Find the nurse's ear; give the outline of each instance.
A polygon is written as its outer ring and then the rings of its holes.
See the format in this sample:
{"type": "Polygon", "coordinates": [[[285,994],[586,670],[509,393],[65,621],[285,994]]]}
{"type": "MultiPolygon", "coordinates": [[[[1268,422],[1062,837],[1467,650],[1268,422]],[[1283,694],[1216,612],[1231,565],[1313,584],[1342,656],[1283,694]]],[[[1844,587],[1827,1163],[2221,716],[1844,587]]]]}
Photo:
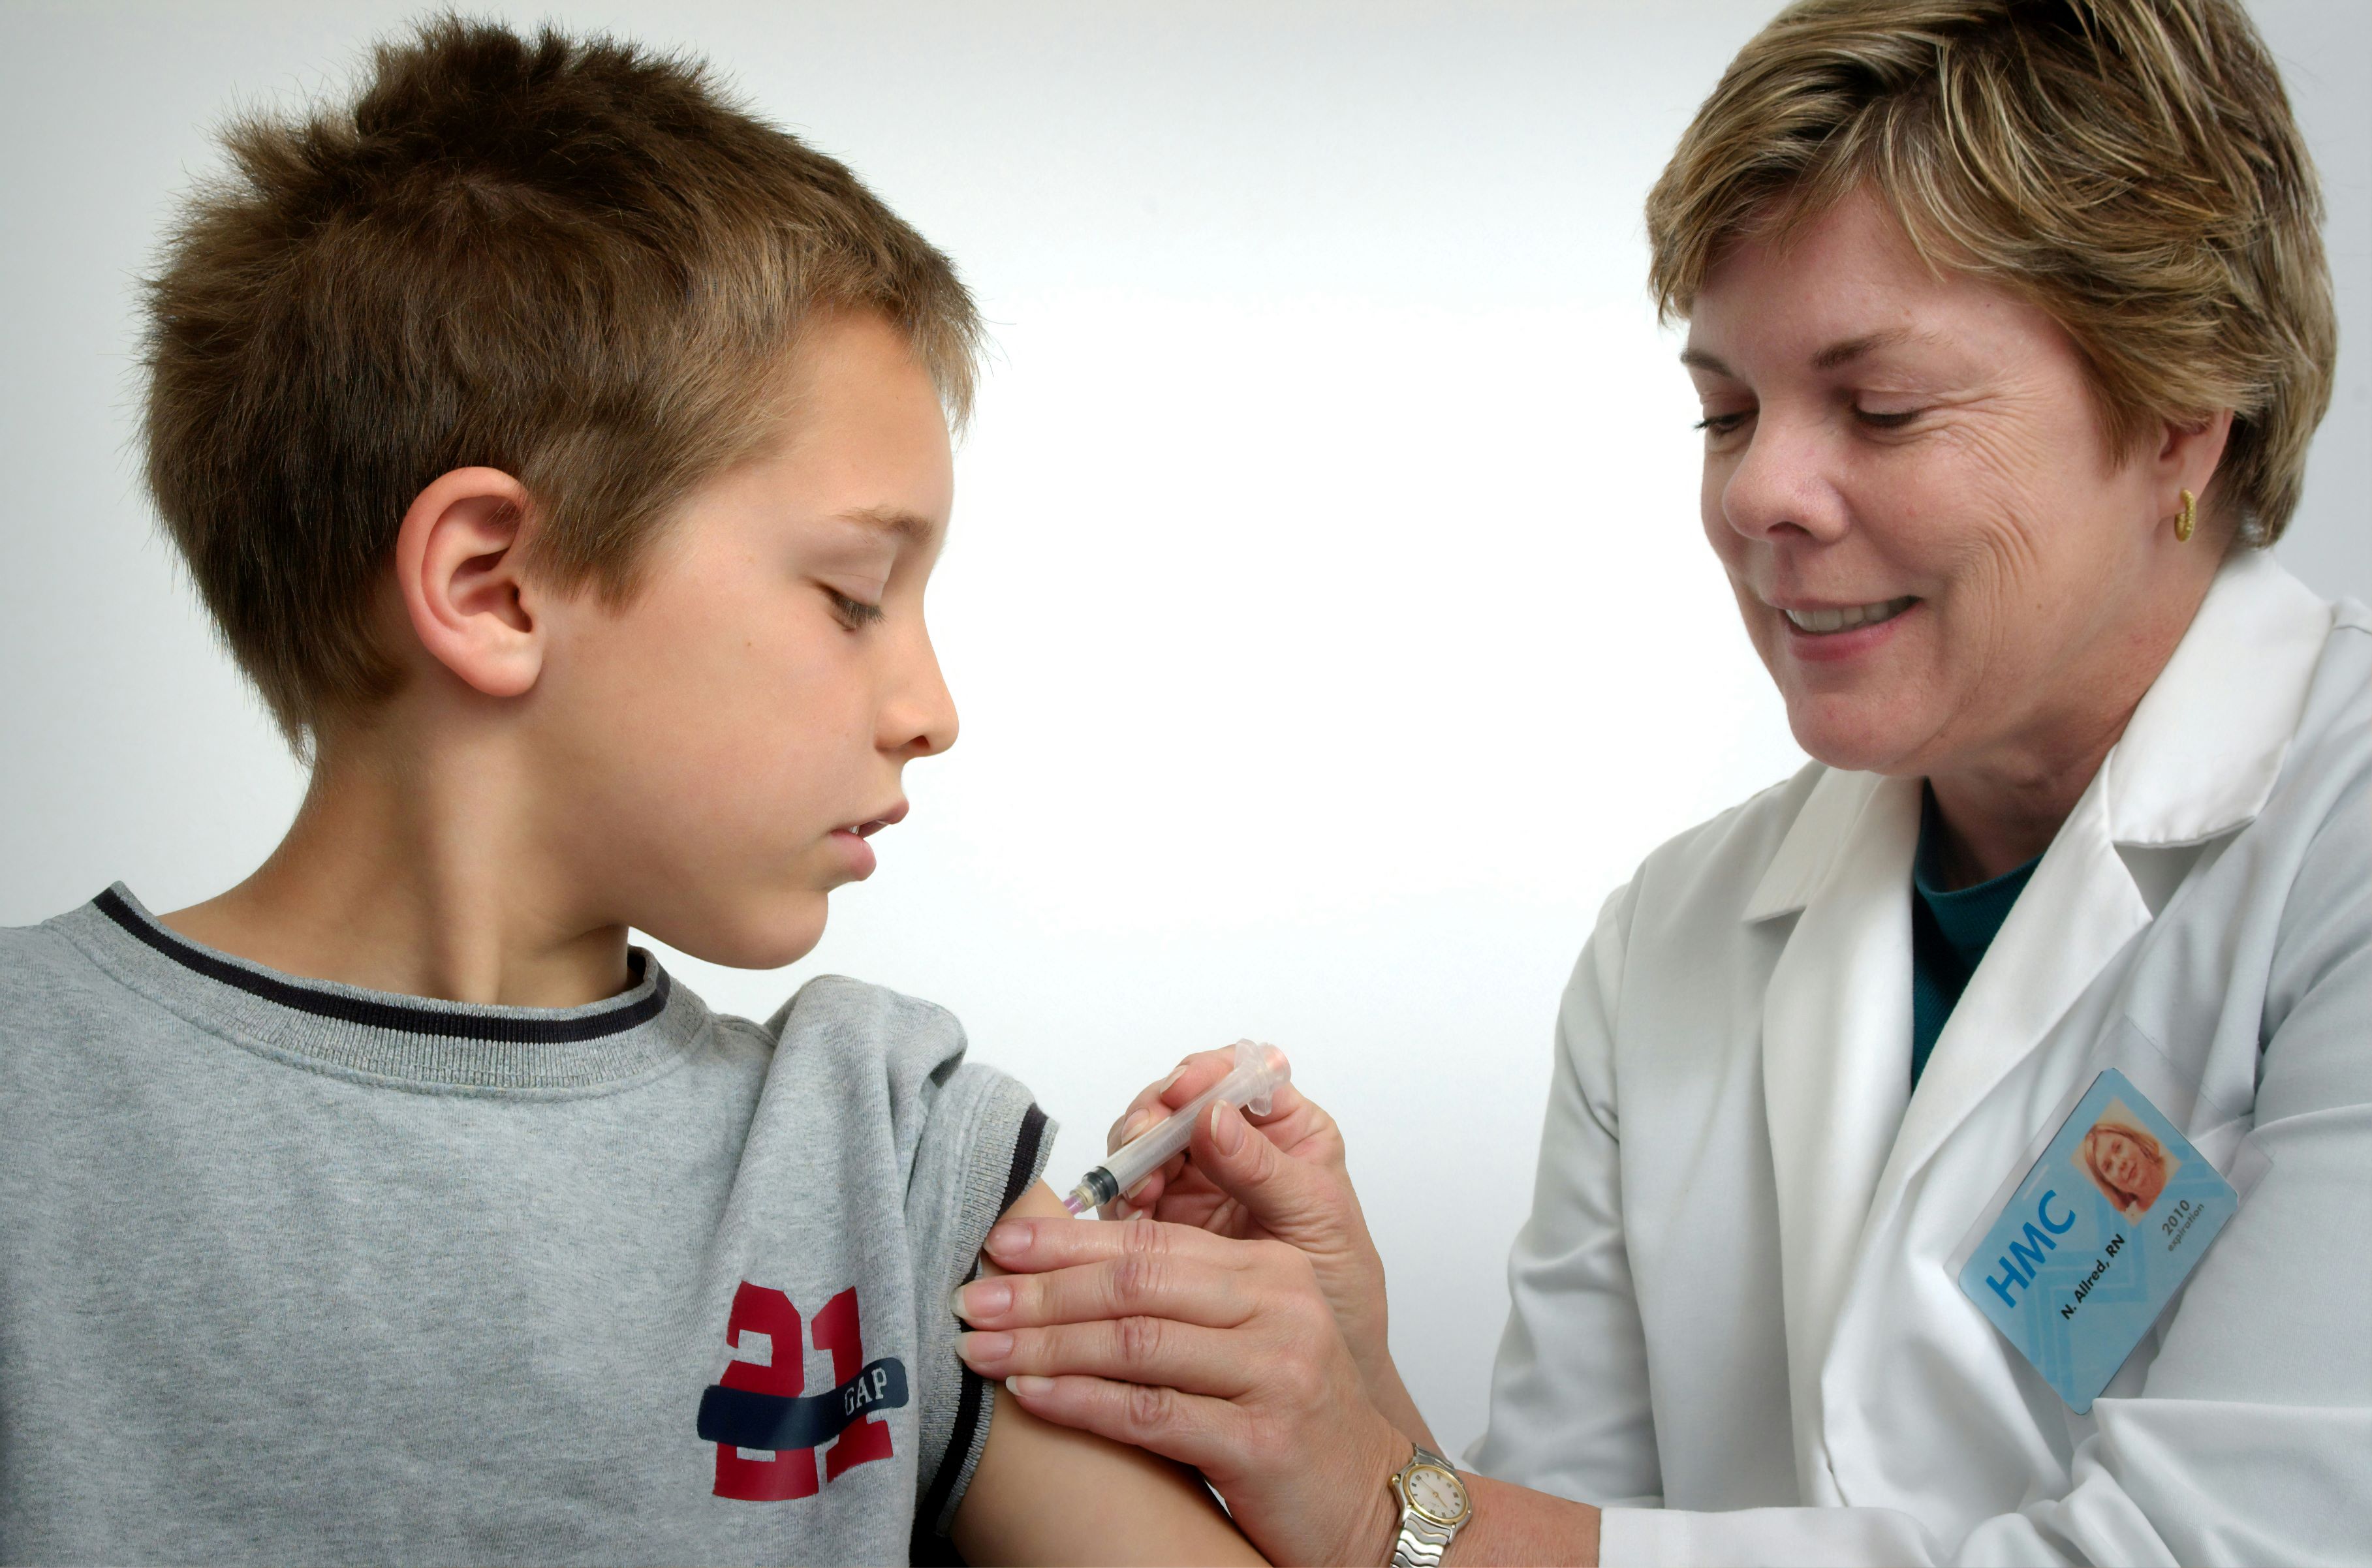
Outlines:
{"type": "Polygon", "coordinates": [[[2201,553],[2218,556],[2237,522],[2210,493],[2227,447],[2234,416],[2232,410],[2221,410],[2203,421],[2188,424],[2169,423],[2161,426],[2145,460],[2150,464],[2150,528],[2166,529],[2171,543],[2203,542],[2213,548],[2201,553]],[[2192,538],[2192,525],[2208,537],[2203,541],[2192,538]]]}

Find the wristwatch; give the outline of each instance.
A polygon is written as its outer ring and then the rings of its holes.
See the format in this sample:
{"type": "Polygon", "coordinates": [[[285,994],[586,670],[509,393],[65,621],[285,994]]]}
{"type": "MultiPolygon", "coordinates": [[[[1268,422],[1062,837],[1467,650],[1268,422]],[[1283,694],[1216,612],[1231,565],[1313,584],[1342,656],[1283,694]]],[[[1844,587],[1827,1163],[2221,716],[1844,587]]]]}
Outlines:
{"type": "Polygon", "coordinates": [[[1471,1515],[1471,1500],[1462,1481],[1448,1460],[1418,1445],[1411,1460],[1390,1478],[1389,1486],[1402,1507],[1401,1522],[1391,1557],[1392,1568],[1437,1568],[1451,1541],[1471,1515]]]}

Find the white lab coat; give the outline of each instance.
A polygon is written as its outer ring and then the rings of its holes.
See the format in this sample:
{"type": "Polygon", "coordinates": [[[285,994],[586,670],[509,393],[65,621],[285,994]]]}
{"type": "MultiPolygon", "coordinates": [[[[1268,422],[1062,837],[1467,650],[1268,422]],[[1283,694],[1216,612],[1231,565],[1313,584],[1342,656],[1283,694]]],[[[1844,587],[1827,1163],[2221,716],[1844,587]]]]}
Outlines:
{"type": "Polygon", "coordinates": [[[1479,1471],[1602,1505],[1605,1563],[2282,1563],[2372,1561],[2372,630],[2363,606],[2325,604],[2260,552],[2227,563],[2172,658],[2047,852],[1950,1017],[1914,1095],[1909,1092],[1912,965],[1909,901],[1921,783],[1812,768],[1660,848],[1609,902],[1564,995],[1534,1206],[1510,1260],[1513,1308],[1494,1373],[1490,1428],[1468,1457],[1479,1471]],[[2087,1416],[2075,1415],[1958,1288],[1953,1262],[2054,1111],[2104,1066],[2122,1068],[2244,1193],[2192,1279],[2087,1416]]]}

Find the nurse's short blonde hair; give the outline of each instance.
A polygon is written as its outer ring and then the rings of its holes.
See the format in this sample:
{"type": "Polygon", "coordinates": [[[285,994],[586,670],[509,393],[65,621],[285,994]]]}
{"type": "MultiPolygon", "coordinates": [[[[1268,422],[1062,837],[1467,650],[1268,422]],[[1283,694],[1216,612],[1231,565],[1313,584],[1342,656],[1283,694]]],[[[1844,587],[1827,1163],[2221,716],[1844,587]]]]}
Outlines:
{"type": "Polygon", "coordinates": [[[1740,52],[1693,120],[1646,203],[1653,293],[1666,319],[1687,316],[1710,270],[1738,238],[1786,229],[1865,187],[1885,201],[1930,261],[1983,276],[2042,307],[2063,325],[2084,357],[2110,446],[2127,453],[2162,424],[2192,424],[2230,408],[2235,423],[2207,506],[2234,519],[2238,541],[2263,547],[2278,538],[2296,508],[2311,436],[2331,401],[2337,339],[2318,180],[2272,58],[2244,12],[2229,0],[1806,0],[1785,10],[1740,52]]]}

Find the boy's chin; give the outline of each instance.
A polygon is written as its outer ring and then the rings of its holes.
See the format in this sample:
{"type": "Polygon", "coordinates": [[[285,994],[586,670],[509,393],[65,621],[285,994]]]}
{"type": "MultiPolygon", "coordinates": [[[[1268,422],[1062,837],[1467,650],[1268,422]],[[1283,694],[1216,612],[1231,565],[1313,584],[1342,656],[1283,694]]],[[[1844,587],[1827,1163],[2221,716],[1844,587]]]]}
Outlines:
{"type": "Polygon", "coordinates": [[[754,899],[735,908],[706,911],[695,925],[679,921],[680,931],[644,926],[650,935],[690,957],[726,967],[761,970],[783,968],[807,956],[821,939],[828,913],[827,896],[821,891],[805,890],[754,899]]]}

